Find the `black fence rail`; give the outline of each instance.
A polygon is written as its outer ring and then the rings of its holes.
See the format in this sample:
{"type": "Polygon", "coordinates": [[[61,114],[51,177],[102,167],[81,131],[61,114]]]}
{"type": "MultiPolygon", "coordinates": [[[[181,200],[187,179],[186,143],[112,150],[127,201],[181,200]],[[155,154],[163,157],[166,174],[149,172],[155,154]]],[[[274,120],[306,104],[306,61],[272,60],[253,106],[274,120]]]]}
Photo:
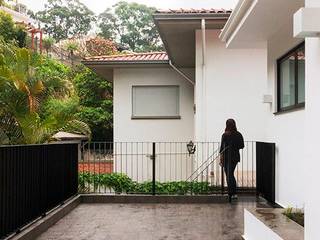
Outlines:
{"type": "MultiPolygon", "coordinates": [[[[79,162],[79,188],[80,192],[91,193],[111,193],[160,194],[220,194],[225,192],[226,188],[226,183],[223,169],[219,164],[219,156],[220,142],[196,142],[188,148],[188,142],[88,142],[81,146],[81,159],[79,162]],[[196,178],[190,178],[190,176],[196,176],[196,178]]],[[[256,146],[254,141],[246,141],[244,149],[240,151],[241,156],[241,160],[236,169],[235,174],[239,190],[246,191],[254,191],[256,186],[256,156],[255,152],[256,146]]]]}
{"type": "Polygon", "coordinates": [[[41,216],[43,216],[49,211],[59,205],[72,196],[77,194],[78,190],[78,144],[50,144],[46,145],[3,146],[0,146],[0,153],[0,240],[12,233],[17,232],[22,227],[41,216]]]}

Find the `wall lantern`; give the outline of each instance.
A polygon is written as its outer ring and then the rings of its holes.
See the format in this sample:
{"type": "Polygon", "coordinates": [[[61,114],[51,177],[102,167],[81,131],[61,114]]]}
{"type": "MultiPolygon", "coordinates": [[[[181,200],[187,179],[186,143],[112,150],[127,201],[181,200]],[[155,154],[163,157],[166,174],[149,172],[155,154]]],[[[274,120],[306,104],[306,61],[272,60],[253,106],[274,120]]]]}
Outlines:
{"type": "Polygon", "coordinates": [[[187,148],[189,155],[194,154],[196,150],[196,147],[192,141],[191,141],[187,144],[187,148]]]}

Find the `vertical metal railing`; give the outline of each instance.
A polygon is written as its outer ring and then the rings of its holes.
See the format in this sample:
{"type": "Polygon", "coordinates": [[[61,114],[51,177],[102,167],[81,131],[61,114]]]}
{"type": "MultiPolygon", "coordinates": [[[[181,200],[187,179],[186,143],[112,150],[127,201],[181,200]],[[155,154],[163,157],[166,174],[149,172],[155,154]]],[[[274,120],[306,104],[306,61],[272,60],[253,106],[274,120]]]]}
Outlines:
{"type": "Polygon", "coordinates": [[[0,146],[0,239],[13,232],[18,232],[20,228],[39,217],[43,216],[49,211],[62,203],[69,198],[78,193],[78,144],[74,143],[68,144],[54,144],[32,145],[10,146],[0,146]]]}
{"type": "MultiPolygon", "coordinates": [[[[187,190],[187,178],[211,156],[215,158],[219,156],[220,142],[194,142],[196,151],[192,154],[189,154],[187,147],[188,142],[89,142],[82,145],[82,156],[79,165],[79,192],[112,194],[117,193],[156,194],[191,194],[187,190]]],[[[238,187],[241,190],[254,190],[256,185],[255,180],[255,142],[245,142],[245,148],[240,152],[241,156],[241,160],[235,171],[238,187]]],[[[225,179],[223,170],[219,165],[219,161],[214,161],[202,171],[197,180],[199,186],[206,186],[211,189],[206,194],[219,193],[224,193],[227,185],[225,179]]],[[[202,191],[204,195],[207,192],[202,191]]]]}

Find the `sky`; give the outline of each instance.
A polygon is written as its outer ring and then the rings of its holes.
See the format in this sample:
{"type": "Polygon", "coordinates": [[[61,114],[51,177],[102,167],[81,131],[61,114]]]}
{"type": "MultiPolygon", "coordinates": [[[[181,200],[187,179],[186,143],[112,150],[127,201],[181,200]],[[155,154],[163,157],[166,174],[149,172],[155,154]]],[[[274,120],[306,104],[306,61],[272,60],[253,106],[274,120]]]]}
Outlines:
{"type": "MultiPolygon", "coordinates": [[[[127,2],[135,2],[158,8],[159,9],[165,9],[172,8],[170,9],[185,8],[219,8],[232,9],[236,4],[238,0],[135,0],[131,0],[127,2]]],[[[94,13],[98,14],[104,11],[107,7],[111,7],[120,0],[79,0],[90,8],[94,13]]],[[[38,11],[43,9],[45,4],[46,0],[19,0],[19,2],[26,4],[28,8],[34,11],[38,11]]]]}

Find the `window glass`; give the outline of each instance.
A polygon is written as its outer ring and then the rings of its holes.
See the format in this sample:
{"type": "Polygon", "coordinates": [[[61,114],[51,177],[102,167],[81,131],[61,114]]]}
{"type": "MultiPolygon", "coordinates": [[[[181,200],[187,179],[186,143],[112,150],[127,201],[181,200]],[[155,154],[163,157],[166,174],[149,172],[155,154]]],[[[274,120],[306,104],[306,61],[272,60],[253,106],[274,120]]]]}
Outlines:
{"type": "Polygon", "coordinates": [[[133,86],[132,91],[132,117],[159,117],[164,118],[169,117],[179,117],[179,86],[133,86]]]}
{"type": "Polygon", "coordinates": [[[278,60],[278,109],[279,111],[292,109],[293,108],[304,106],[305,100],[305,48],[303,43],[278,60]]]}
{"type": "Polygon", "coordinates": [[[280,88],[281,90],[281,100],[280,98],[282,108],[294,105],[295,101],[295,60],[294,56],[292,56],[280,64],[281,84],[280,88]]]}
{"type": "Polygon", "coordinates": [[[298,51],[297,55],[298,61],[298,103],[304,103],[305,101],[305,52],[303,48],[302,50],[298,51]]]}

